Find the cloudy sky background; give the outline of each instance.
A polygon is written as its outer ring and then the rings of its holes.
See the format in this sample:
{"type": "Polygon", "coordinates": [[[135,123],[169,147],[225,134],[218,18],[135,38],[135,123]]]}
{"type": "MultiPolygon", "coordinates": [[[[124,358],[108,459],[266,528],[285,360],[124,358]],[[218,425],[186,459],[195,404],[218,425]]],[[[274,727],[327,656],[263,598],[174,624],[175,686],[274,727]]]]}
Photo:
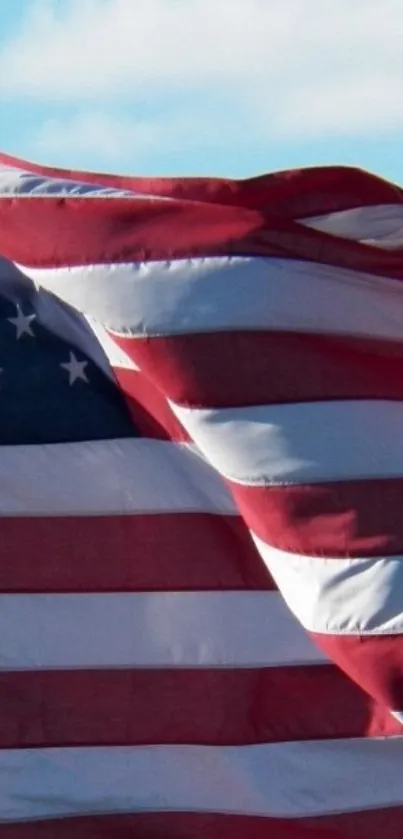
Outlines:
{"type": "Polygon", "coordinates": [[[243,177],[265,171],[329,163],[355,164],[403,184],[403,0],[0,0],[0,148],[8,153],[56,165],[143,174],[212,174],[243,177]]]}

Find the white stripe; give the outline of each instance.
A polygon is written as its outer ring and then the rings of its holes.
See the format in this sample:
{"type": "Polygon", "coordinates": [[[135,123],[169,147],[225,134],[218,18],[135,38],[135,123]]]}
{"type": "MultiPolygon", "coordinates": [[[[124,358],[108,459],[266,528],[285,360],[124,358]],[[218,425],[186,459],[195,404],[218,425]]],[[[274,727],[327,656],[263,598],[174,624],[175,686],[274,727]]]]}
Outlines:
{"type": "Polygon", "coordinates": [[[220,257],[134,264],[108,264],[68,268],[44,269],[20,266],[23,272],[73,306],[118,332],[129,331],[135,335],[181,334],[219,330],[252,329],[290,330],[308,332],[329,332],[399,339],[403,338],[403,321],[395,310],[403,295],[402,283],[392,280],[341,269],[317,263],[293,260],[231,257],[220,257]]]}
{"type": "Polygon", "coordinates": [[[361,207],[308,218],[300,221],[306,226],[333,235],[387,249],[403,247],[403,207],[400,203],[391,205],[380,205],[361,207]]]}
{"type": "Polygon", "coordinates": [[[292,616],[278,592],[245,592],[140,593],[0,595],[0,670],[7,670],[115,667],[224,667],[229,666],[252,667],[316,663],[325,659],[292,616]]]}
{"type": "Polygon", "coordinates": [[[49,197],[56,198],[60,197],[89,198],[127,198],[131,199],[152,197],[156,196],[147,196],[133,190],[101,186],[96,183],[96,175],[94,175],[94,183],[78,180],[71,177],[54,177],[26,171],[22,169],[2,164],[0,168],[0,197],[49,197]]]}
{"type": "Polygon", "coordinates": [[[134,362],[124,351],[111,336],[105,328],[101,324],[90,317],[85,317],[85,320],[97,340],[95,343],[101,348],[108,360],[110,366],[115,369],[129,369],[138,371],[139,367],[134,362]]]}
{"type": "Polygon", "coordinates": [[[171,408],[205,456],[222,474],[235,481],[248,484],[294,483],[397,476],[403,475],[403,448],[401,444],[403,421],[403,402],[374,400],[346,401],[286,404],[225,409],[190,409],[170,403],[171,408]]]}
{"type": "Polygon", "coordinates": [[[146,439],[129,438],[123,439],[29,446],[2,446],[0,462],[0,516],[102,515],[183,512],[205,512],[229,514],[236,514],[233,501],[220,476],[189,445],[146,439]]]}
{"type": "Polygon", "coordinates": [[[4,822],[67,816],[160,811],[223,813],[269,817],[306,817],[398,806],[403,803],[403,738],[397,737],[384,739],[361,739],[297,742],[241,747],[174,746],[4,750],[0,751],[0,820],[4,822]]]}
{"type": "Polygon", "coordinates": [[[308,631],[329,634],[363,634],[367,635],[390,634],[400,634],[403,630],[403,556],[376,558],[342,559],[312,557],[281,551],[267,544],[252,534],[257,548],[275,580],[291,610],[308,631]]]}

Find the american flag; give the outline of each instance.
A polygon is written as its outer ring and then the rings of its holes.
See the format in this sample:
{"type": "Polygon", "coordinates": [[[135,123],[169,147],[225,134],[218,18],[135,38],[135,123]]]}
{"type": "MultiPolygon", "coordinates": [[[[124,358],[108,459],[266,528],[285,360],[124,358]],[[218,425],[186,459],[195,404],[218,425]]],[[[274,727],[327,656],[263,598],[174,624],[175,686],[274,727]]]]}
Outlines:
{"type": "Polygon", "coordinates": [[[147,180],[44,169],[3,155],[0,163],[0,839],[269,839],[372,839],[400,837],[403,816],[402,551],[403,303],[403,193],[399,188],[357,170],[332,168],[283,173],[243,182],[198,179],[147,180]]]}

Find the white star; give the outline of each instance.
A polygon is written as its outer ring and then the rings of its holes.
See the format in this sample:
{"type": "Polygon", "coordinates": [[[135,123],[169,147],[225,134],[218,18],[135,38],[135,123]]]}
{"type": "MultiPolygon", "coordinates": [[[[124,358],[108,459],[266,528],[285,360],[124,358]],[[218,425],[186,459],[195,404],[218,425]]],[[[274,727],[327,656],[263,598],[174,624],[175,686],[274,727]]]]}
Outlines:
{"type": "Polygon", "coordinates": [[[32,321],[36,318],[36,314],[25,315],[22,311],[19,305],[17,303],[17,313],[16,317],[7,318],[8,321],[16,326],[16,339],[18,340],[25,334],[34,337],[34,333],[30,325],[32,321]]]}
{"type": "Polygon", "coordinates": [[[85,368],[89,362],[85,361],[79,361],[76,357],[74,353],[70,351],[70,357],[68,362],[62,363],[61,362],[60,366],[68,371],[69,375],[69,386],[73,385],[76,380],[80,379],[85,382],[89,382],[87,376],[85,372],[85,368]]]}

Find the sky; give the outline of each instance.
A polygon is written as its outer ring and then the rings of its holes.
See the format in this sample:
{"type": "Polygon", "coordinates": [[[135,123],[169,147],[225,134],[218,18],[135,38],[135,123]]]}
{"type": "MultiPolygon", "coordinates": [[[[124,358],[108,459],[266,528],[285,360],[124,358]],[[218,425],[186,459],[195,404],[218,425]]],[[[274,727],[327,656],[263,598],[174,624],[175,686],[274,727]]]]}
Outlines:
{"type": "Polygon", "coordinates": [[[0,0],[0,150],[23,158],[57,166],[142,175],[215,175],[227,177],[246,177],[270,171],[326,164],[356,165],[403,185],[403,0],[0,0]]]}

